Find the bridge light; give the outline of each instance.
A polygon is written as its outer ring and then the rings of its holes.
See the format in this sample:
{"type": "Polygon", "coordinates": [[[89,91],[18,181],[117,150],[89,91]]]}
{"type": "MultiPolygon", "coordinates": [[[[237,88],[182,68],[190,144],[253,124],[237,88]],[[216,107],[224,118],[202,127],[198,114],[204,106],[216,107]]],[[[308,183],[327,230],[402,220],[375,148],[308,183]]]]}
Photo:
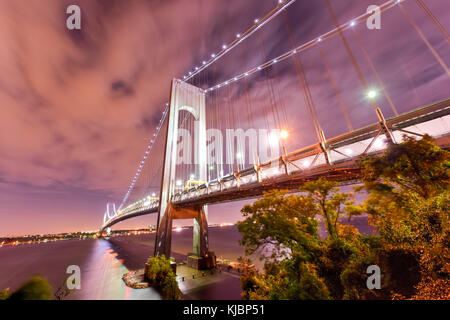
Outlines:
{"type": "Polygon", "coordinates": [[[351,27],[355,26],[356,22],[355,21],[351,21],[350,25],[351,27]]]}
{"type": "Polygon", "coordinates": [[[280,138],[283,139],[283,140],[288,138],[289,134],[290,133],[286,130],[281,130],[280,133],[280,138]]]}
{"type": "Polygon", "coordinates": [[[375,148],[382,148],[384,146],[384,142],[382,138],[377,138],[374,142],[374,144],[373,144],[375,148]]]}
{"type": "Polygon", "coordinates": [[[268,137],[268,141],[271,146],[277,146],[279,142],[279,136],[273,133],[270,133],[268,137]]]}
{"type": "Polygon", "coordinates": [[[306,160],[305,159],[302,163],[304,167],[308,168],[311,164],[310,161],[306,160]]]}
{"type": "Polygon", "coordinates": [[[376,91],[372,89],[371,91],[370,89],[367,93],[367,97],[370,99],[374,99],[377,95],[377,92],[376,91]]]}

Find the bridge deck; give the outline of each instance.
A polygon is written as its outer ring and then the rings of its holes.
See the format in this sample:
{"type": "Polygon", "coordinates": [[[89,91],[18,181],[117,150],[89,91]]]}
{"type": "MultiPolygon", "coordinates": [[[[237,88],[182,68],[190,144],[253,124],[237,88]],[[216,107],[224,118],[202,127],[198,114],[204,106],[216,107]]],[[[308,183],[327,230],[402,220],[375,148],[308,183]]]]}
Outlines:
{"type": "MultiPolygon", "coordinates": [[[[364,155],[381,153],[386,146],[379,137],[383,136],[380,130],[380,124],[376,123],[360,129],[338,136],[327,141],[327,149],[331,164],[327,164],[325,155],[319,144],[300,149],[283,156],[224,177],[219,180],[214,180],[194,188],[175,194],[172,199],[175,206],[187,206],[217,203],[255,197],[259,196],[265,191],[276,188],[285,189],[296,189],[304,182],[322,177],[341,182],[356,182],[361,176],[360,160],[364,155]]],[[[450,144],[450,99],[445,100],[395,117],[386,121],[396,141],[402,141],[404,135],[422,135],[426,133],[434,137],[438,145],[443,148],[449,148],[450,144]]],[[[103,224],[102,230],[126,219],[138,216],[154,213],[158,211],[159,202],[144,199],[118,212],[117,216],[112,217],[103,224]]]]}

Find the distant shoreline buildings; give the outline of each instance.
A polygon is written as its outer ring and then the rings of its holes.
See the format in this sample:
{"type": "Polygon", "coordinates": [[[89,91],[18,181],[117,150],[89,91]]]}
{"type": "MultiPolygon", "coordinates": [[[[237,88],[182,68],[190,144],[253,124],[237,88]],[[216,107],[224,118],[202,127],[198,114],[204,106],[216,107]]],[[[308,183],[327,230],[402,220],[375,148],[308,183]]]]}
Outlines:
{"type": "MultiPolygon", "coordinates": [[[[14,246],[28,244],[36,244],[66,240],[76,240],[95,239],[99,237],[98,231],[79,231],[75,232],[52,234],[26,235],[18,236],[0,237],[0,248],[4,246],[14,246]]],[[[156,225],[150,225],[149,228],[122,230],[112,230],[110,236],[110,237],[149,234],[156,232],[156,225]]],[[[232,226],[232,223],[223,223],[219,224],[212,224],[208,227],[221,227],[232,226]]],[[[176,226],[172,229],[178,232],[184,229],[192,228],[192,226],[176,226]]]]}

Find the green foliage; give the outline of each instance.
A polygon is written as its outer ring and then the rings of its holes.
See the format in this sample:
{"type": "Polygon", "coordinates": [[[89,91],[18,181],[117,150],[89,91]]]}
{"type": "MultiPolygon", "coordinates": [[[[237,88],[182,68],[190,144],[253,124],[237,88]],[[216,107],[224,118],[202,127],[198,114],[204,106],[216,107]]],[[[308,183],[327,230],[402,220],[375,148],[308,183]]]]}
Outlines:
{"type": "Polygon", "coordinates": [[[45,278],[38,277],[33,277],[23,285],[16,291],[11,294],[8,298],[8,300],[51,300],[52,296],[52,289],[50,285],[45,278]]]}
{"type": "Polygon", "coordinates": [[[241,277],[241,285],[243,289],[242,298],[250,300],[325,300],[330,298],[328,290],[323,280],[318,275],[315,265],[303,261],[303,258],[295,257],[292,259],[285,259],[278,264],[271,262],[266,263],[265,268],[265,273],[262,274],[254,270],[250,270],[244,273],[241,277]]]}
{"type": "Polygon", "coordinates": [[[161,289],[164,299],[171,300],[177,300],[181,299],[181,292],[176,281],[176,277],[171,267],[170,263],[170,259],[167,259],[164,255],[160,255],[162,256],[151,257],[146,264],[146,271],[145,276],[151,285],[159,289],[161,289]]]}
{"type": "Polygon", "coordinates": [[[289,195],[287,191],[281,191],[275,190],[264,194],[264,197],[258,200],[251,205],[246,205],[241,211],[243,215],[246,219],[238,223],[238,229],[242,234],[242,238],[240,242],[246,249],[246,254],[252,254],[269,245],[274,254],[269,259],[278,259],[284,257],[292,251],[299,251],[306,255],[310,253],[317,244],[318,234],[318,223],[314,216],[317,212],[317,208],[311,198],[302,196],[293,195],[289,195]]]}
{"type": "Polygon", "coordinates": [[[321,179],[305,183],[300,189],[300,194],[291,194],[287,191],[273,191],[266,193],[252,205],[245,206],[242,210],[245,220],[237,224],[242,236],[241,244],[246,248],[246,254],[261,253],[266,246],[274,253],[266,261],[263,273],[247,268],[241,278],[244,299],[386,299],[395,298],[428,299],[449,297],[450,261],[450,153],[437,147],[427,135],[421,140],[405,137],[405,142],[389,146],[383,154],[363,160],[363,186],[355,188],[356,193],[364,189],[368,195],[363,205],[356,205],[352,200],[353,194],[340,192],[336,183],[321,179]],[[342,224],[340,218],[357,216],[367,213],[369,222],[376,227],[377,235],[361,235],[354,226],[342,224]],[[369,290],[366,285],[368,265],[378,265],[382,271],[382,290],[369,290]],[[329,236],[323,240],[318,236],[316,216],[321,216],[329,236]]]}
{"type": "Polygon", "coordinates": [[[393,193],[398,193],[415,194],[420,197],[427,198],[443,192],[449,188],[450,184],[450,173],[448,163],[450,160],[450,152],[441,149],[432,142],[432,138],[427,135],[420,140],[416,140],[412,137],[404,136],[405,142],[389,146],[383,155],[366,159],[363,163],[364,167],[364,179],[365,187],[370,191],[393,193]]]}
{"type": "Polygon", "coordinates": [[[315,205],[317,209],[316,213],[323,217],[329,236],[333,238],[339,238],[338,225],[339,220],[346,212],[349,217],[356,215],[360,215],[362,211],[359,207],[355,206],[353,201],[350,201],[352,194],[339,192],[338,183],[333,181],[328,181],[322,178],[317,180],[305,183],[300,187],[300,191],[307,193],[307,198],[311,200],[315,205]]]}
{"type": "Polygon", "coordinates": [[[0,291],[0,300],[6,300],[8,298],[9,294],[9,288],[7,288],[5,289],[0,291]]]}

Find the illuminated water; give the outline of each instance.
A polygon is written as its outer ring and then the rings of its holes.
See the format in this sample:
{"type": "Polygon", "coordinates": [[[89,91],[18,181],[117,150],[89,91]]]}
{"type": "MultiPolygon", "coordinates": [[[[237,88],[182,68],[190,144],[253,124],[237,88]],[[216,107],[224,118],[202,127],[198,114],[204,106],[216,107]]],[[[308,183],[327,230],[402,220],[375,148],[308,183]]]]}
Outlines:
{"type": "MultiPolygon", "coordinates": [[[[15,246],[5,246],[0,249],[0,290],[8,287],[14,290],[33,275],[39,275],[47,278],[55,292],[61,287],[67,277],[66,270],[69,265],[78,265],[81,269],[81,289],[70,294],[66,299],[160,299],[160,295],[153,288],[139,289],[132,289],[126,286],[121,279],[122,275],[130,270],[142,269],[146,261],[153,252],[154,240],[154,234],[145,234],[119,237],[114,237],[108,240],[101,239],[73,240],[15,246]]],[[[238,243],[240,236],[236,226],[226,227],[209,227],[210,248],[220,258],[236,261],[238,257],[244,255],[244,250],[238,243]]],[[[240,285],[238,276],[231,276],[222,281],[196,290],[184,297],[190,299],[240,299],[240,285]]],[[[172,248],[172,256],[179,261],[185,260],[186,254],[192,251],[192,228],[173,233],[172,248]]],[[[366,220],[356,217],[352,223],[362,232],[367,233],[374,231],[368,228],[366,220]]]]}
{"type": "MultiPolygon", "coordinates": [[[[69,265],[78,265],[81,270],[81,290],[76,290],[66,298],[71,299],[160,299],[159,295],[153,288],[141,289],[132,289],[126,286],[121,279],[122,275],[130,270],[142,269],[145,262],[153,252],[154,234],[114,237],[109,240],[100,239],[72,240],[14,246],[5,246],[0,249],[0,289],[7,288],[14,290],[33,275],[39,275],[48,279],[55,293],[69,275],[65,272],[69,265]]],[[[220,228],[210,228],[210,245],[225,258],[234,260],[239,256],[243,255],[243,249],[238,246],[239,234],[235,226],[220,228]]],[[[226,291],[218,290],[218,286],[224,286],[219,283],[196,293],[196,297],[216,299],[223,298],[240,298],[239,279],[232,280],[226,291]]],[[[174,232],[173,243],[173,256],[180,261],[185,259],[185,254],[192,251],[192,229],[186,229],[179,232],[174,232]]]]}

